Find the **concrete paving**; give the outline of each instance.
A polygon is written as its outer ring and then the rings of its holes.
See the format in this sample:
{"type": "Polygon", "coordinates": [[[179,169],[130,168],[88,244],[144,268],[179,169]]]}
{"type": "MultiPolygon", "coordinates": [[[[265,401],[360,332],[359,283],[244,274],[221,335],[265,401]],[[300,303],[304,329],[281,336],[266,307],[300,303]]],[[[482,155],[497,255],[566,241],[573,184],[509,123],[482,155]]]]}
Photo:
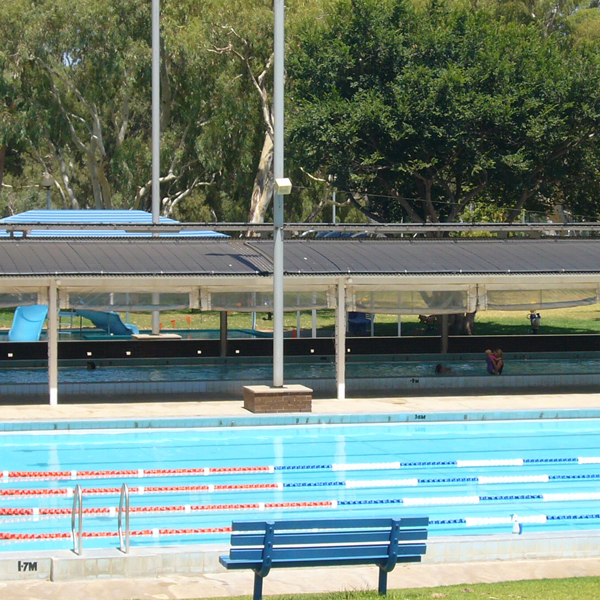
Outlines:
{"type": "MultiPolygon", "coordinates": [[[[313,399],[313,413],[318,414],[416,413],[513,410],[530,410],[586,408],[600,408],[600,393],[546,393],[491,395],[369,397],[342,399],[313,399]]],[[[248,416],[252,414],[243,408],[243,400],[197,401],[191,398],[185,401],[140,403],[114,403],[98,404],[94,403],[46,405],[5,405],[0,407],[0,420],[36,420],[106,418],[134,418],[248,416]]]]}
{"type": "MultiPolygon", "coordinates": [[[[112,579],[60,582],[34,581],[0,582],[0,598],[8,600],[60,600],[73,597],[79,600],[174,599],[251,596],[253,576],[251,572],[226,572],[222,572],[193,577],[174,576],[142,579],[112,579]]],[[[313,413],[322,414],[422,413],[447,411],[452,412],[477,411],[600,408],[600,393],[535,393],[535,394],[463,396],[359,398],[345,400],[319,399],[313,401],[313,413]]],[[[591,559],[577,559],[481,562],[473,563],[401,565],[389,576],[389,589],[543,578],[600,576],[600,557],[591,559]]],[[[196,402],[193,398],[183,402],[85,404],[1,406],[0,420],[35,420],[144,417],[148,418],[193,416],[198,417],[249,415],[239,400],[196,402]]],[[[377,567],[347,568],[273,571],[264,582],[265,595],[318,593],[330,591],[377,589],[377,567]]]]}
{"type": "MultiPolygon", "coordinates": [[[[149,579],[116,579],[108,580],[56,582],[0,582],[0,597],[4,600],[65,600],[69,599],[86,600],[160,600],[206,598],[221,598],[252,595],[253,576],[251,572],[224,572],[192,577],[171,576],[149,579]]],[[[534,579],[600,576],[600,558],[594,559],[568,559],[537,561],[504,561],[452,564],[408,564],[399,566],[388,576],[388,589],[397,589],[469,584],[534,579]]],[[[347,567],[343,568],[276,569],[264,580],[263,589],[265,597],[286,594],[315,594],[327,592],[377,590],[377,567],[347,567]]]]}

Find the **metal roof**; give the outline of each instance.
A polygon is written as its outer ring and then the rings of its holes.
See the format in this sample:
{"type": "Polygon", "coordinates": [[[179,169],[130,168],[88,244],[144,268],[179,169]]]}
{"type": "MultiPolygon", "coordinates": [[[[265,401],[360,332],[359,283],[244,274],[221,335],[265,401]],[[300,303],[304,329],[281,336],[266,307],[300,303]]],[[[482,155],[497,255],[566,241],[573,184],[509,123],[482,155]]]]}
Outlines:
{"type": "MultiPolygon", "coordinates": [[[[394,275],[504,275],[600,273],[600,240],[570,239],[540,240],[485,240],[294,240],[285,242],[284,270],[287,276],[394,275]]],[[[203,240],[191,238],[99,239],[92,240],[80,239],[4,239],[0,240],[0,277],[63,276],[160,276],[227,276],[272,275],[272,241],[216,240],[203,240]]]]}
{"type": "MultiPolygon", "coordinates": [[[[288,275],[331,274],[395,275],[464,274],[479,274],[596,273],[600,272],[600,240],[500,240],[398,240],[290,241],[285,244],[285,270],[288,275]]],[[[261,250],[272,258],[272,246],[260,243],[261,250]]]]}
{"type": "MultiPolygon", "coordinates": [[[[109,225],[113,226],[126,225],[151,225],[153,221],[152,214],[141,210],[89,210],[32,210],[0,219],[0,223],[13,224],[23,223],[45,225],[50,224],[81,225],[86,227],[80,231],[72,229],[59,230],[33,229],[28,232],[27,236],[39,237],[150,237],[152,233],[143,233],[117,229],[108,231],[90,229],[88,225],[109,225]]],[[[224,234],[208,230],[188,230],[180,232],[164,233],[158,234],[159,236],[196,237],[228,237],[224,234]]],[[[177,220],[161,216],[159,220],[160,225],[179,224],[177,220]]],[[[10,235],[6,230],[0,230],[0,237],[6,237],[10,235]]],[[[15,232],[13,236],[18,237],[22,236],[22,232],[15,232]]]]}

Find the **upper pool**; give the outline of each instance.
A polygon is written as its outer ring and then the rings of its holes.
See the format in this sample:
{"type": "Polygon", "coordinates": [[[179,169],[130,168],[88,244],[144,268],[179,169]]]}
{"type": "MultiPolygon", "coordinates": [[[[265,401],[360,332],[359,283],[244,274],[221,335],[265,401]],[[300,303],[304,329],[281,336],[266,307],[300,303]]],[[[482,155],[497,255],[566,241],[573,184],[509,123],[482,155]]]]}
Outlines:
{"type": "MultiPolygon", "coordinates": [[[[59,369],[59,381],[63,383],[88,383],[137,381],[148,382],[173,381],[214,381],[233,380],[262,381],[272,378],[272,363],[229,362],[217,364],[210,363],[156,365],[104,366],[97,361],[95,370],[88,370],[85,364],[78,367],[64,367],[59,369]]],[[[347,375],[349,379],[376,378],[433,377],[438,378],[467,377],[477,375],[486,375],[486,361],[482,360],[444,360],[444,364],[451,367],[451,372],[443,375],[436,375],[435,368],[439,360],[419,362],[415,360],[405,361],[376,360],[347,362],[347,375]]],[[[531,375],[600,374],[600,359],[555,358],[551,359],[510,359],[506,361],[503,375],[531,375]]],[[[312,379],[335,379],[335,364],[331,361],[287,363],[285,367],[286,378],[292,380],[303,379],[308,382],[312,379]]],[[[27,384],[47,382],[48,374],[46,368],[6,368],[1,371],[3,384],[27,384]]]]}

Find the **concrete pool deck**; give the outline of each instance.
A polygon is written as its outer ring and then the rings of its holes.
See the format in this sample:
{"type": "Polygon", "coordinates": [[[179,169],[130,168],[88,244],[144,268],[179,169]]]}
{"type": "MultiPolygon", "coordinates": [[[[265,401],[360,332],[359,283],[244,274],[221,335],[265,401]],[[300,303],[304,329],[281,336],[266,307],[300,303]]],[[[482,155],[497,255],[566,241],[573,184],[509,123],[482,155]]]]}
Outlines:
{"type": "MultiPolygon", "coordinates": [[[[313,399],[313,414],[352,414],[415,413],[509,411],[518,411],[556,409],[600,409],[600,391],[593,393],[543,392],[527,394],[471,395],[372,397],[350,398],[345,400],[329,399],[313,399]]],[[[196,401],[193,397],[185,401],[162,402],[106,403],[59,404],[55,406],[36,404],[1,405],[0,410],[0,421],[14,420],[25,421],[63,419],[100,419],[131,418],[253,416],[243,406],[243,400],[196,401]]]]}
{"type": "MultiPolygon", "coordinates": [[[[0,581],[0,597],[12,600],[60,600],[73,597],[85,600],[96,600],[213,598],[252,595],[252,572],[230,572],[223,571],[190,576],[174,575],[133,579],[109,579],[62,581],[0,581]]],[[[600,409],[600,393],[551,393],[505,395],[364,397],[345,400],[319,399],[313,401],[313,413],[319,415],[407,413],[421,414],[447,412],[532,411],[554,409],[600,409]]],[[[390,574],[389,589],[420,587],[527,579],[600,576],[600,555],[599,557],[545,560],[500,560],[491,562],[400,565],[390,574]]],[[[241,400],[196,401],[191,398],[184,402],[131,403],[35,405],[0,406],[0,420],[17,421],[133,418],[251,416],[244,408],[241,400]]],[[[264,582],[265,595],[322,593],[332,591],[377,589],[377,571],[375,567],[290,570],[274,570],[264,582]]]]}

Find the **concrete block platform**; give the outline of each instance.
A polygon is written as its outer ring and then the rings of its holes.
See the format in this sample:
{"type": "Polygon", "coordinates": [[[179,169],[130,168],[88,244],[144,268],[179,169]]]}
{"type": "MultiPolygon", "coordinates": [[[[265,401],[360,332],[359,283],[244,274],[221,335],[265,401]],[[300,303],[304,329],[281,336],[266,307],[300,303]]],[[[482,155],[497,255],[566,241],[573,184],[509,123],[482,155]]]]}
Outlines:
{"type": "Polygon", "coordinates": [[[312,412],[312,398],[313,390],[305,386],[295,384],[278,387],[272,387],[264,385],[244,386],[244,408],[253,413],[287,413],[308,412],[312,412]]]}

